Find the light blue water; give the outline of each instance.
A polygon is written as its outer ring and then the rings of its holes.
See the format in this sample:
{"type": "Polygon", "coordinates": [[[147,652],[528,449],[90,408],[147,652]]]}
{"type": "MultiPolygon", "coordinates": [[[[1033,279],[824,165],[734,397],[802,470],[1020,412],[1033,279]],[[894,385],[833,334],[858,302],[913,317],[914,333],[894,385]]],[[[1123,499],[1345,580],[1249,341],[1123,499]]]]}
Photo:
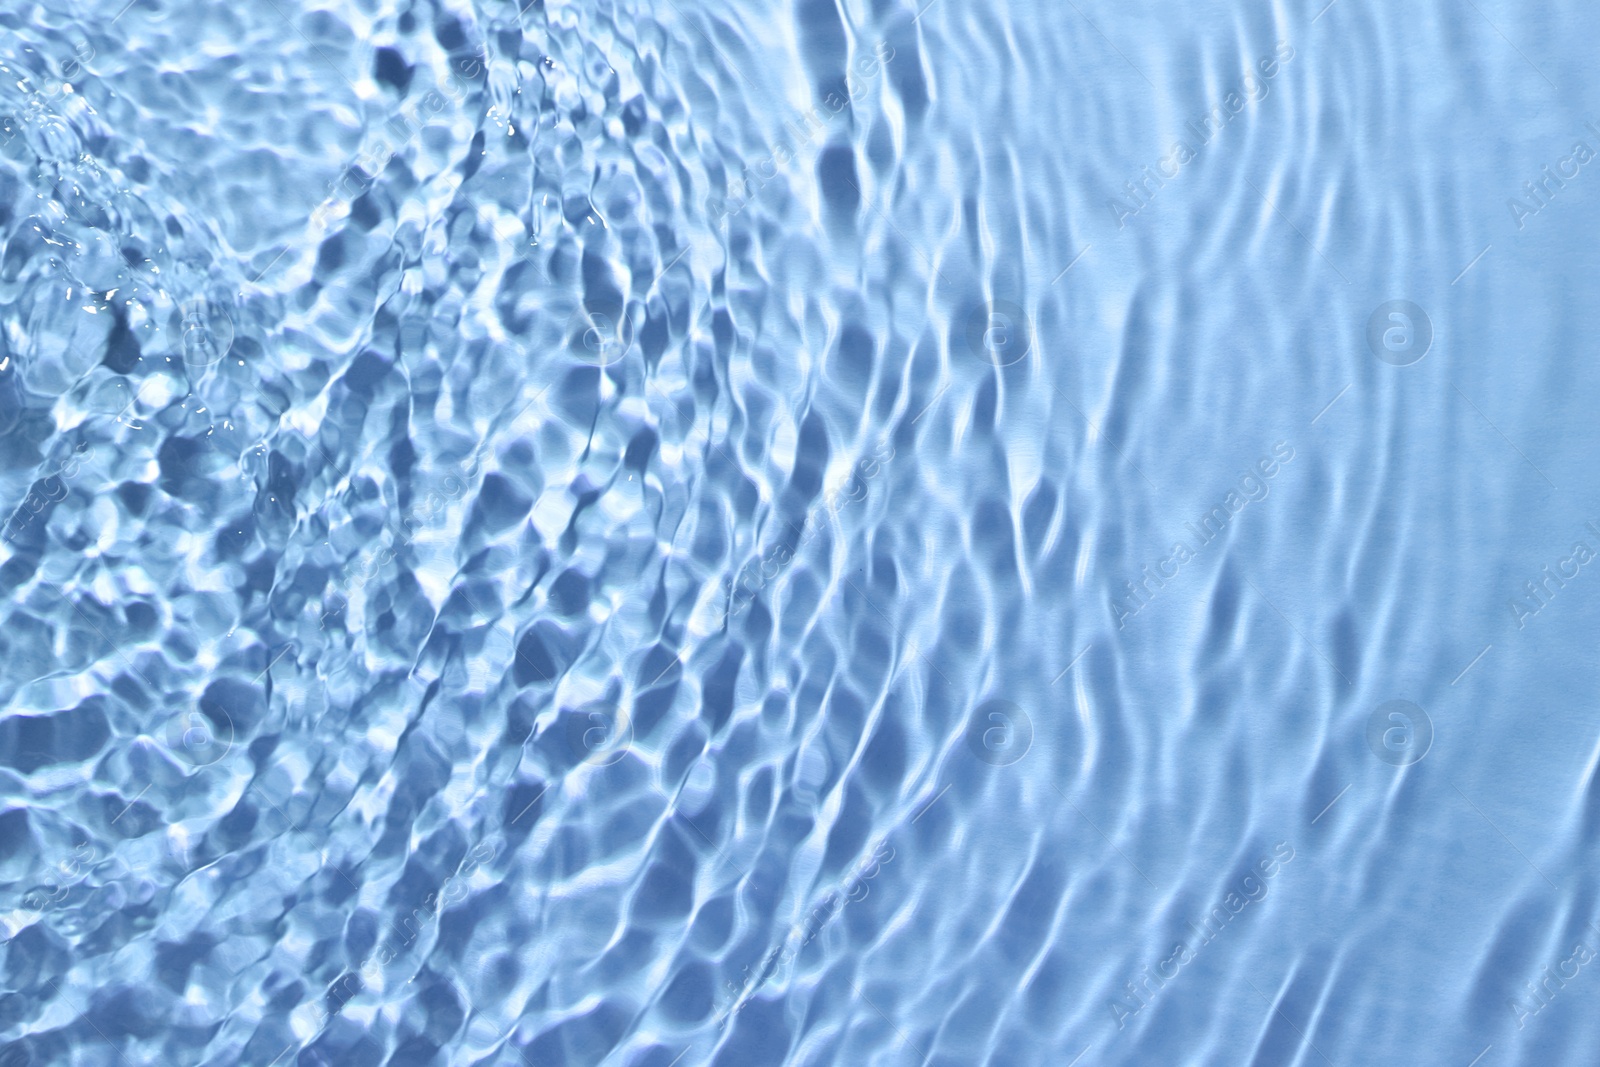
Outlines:
{"type": "Polygon", "coordinates": [[[1600,215],[1599,12],[1588,5],[1307,3],[634,2],[26,0],[0,13],[0,970],[0,1067],[111,1065],[1005,1065],[1593,1065],[1600,1057],[1600,783],[1596,236],[1600,215]]]}

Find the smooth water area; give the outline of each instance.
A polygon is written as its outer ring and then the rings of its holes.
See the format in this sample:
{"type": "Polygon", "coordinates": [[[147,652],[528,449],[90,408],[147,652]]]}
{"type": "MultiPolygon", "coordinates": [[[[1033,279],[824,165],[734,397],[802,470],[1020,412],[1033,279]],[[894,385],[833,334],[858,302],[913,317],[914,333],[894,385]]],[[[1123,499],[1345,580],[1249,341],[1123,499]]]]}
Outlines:
{"type": "Polygon", "coordinates": [[[327,0],[21,0],[0,15],[0,1065],[604,1066],[1592,1065],[1600,1055],[1600,714],[1600,500],[1595,233],[1600,232],[1600,10],[1574,2],[1155,4],[858,0],[327,0]]]}

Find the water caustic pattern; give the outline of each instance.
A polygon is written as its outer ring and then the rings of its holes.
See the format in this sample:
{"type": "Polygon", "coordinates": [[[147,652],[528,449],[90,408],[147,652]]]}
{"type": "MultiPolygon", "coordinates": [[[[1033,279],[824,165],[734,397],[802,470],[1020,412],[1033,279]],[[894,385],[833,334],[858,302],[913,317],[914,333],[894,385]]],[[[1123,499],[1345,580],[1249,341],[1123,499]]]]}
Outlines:
{"type": "Polygon", "coordinates": [[[0,1067],[47,1065],[1148,1065],[1587,1065],[1600,1047],[1597,724],[1600,516],[1594,353],[1600,91],[1590,54],[1600,15],[1583,5],[1303,3],[652,2],[51,0],[0,13],[0,1067]]]}

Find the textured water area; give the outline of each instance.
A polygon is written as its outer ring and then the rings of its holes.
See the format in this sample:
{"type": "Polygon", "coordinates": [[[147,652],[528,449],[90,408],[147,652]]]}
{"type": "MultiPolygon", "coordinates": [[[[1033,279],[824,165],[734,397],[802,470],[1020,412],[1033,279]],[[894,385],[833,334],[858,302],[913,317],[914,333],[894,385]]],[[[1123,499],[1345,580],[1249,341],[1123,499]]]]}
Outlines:
{"type": "Polygon", "coordinates": [[[1026,0],[260,0],[14,0],[0,14],[0,1067],[760,1067],[1591,1066],[1600,1060],[1600,449],[1596,233],[1600,233],[1600,11],[1591,4],[1026,0]]]}

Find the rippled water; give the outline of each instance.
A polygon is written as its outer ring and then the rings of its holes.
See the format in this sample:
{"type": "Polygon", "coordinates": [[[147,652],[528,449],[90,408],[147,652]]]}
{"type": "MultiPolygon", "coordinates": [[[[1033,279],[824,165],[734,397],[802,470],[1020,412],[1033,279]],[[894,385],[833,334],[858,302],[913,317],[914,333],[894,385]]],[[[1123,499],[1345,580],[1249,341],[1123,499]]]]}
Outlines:
{"type": "Polygon", "coordinates": [[[1600,94],[1590,53],[1600,17],[1590,6],[1309,4],[633,3],[26,1],[0,12],[0,587],[0,1065],[1149,1065],[1591,1065],[1600,1046],[1600,907],[1591,878],[1600,836],[1600,590],[1593,274],[1600,205],[1600,94]]]}

